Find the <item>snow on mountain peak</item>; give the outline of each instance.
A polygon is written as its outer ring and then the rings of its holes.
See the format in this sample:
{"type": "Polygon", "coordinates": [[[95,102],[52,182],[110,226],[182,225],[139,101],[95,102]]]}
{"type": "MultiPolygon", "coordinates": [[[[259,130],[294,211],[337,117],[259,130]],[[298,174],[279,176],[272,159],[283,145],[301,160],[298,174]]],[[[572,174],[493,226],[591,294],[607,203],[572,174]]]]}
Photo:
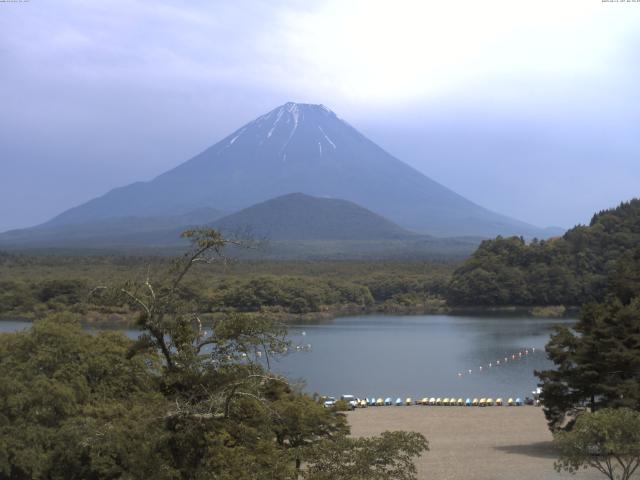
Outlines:
{"type": "Polygon", "coordinates": [[[322,156],[326,152],[337,149],[337,140],[331,138],[327,132],[336,131],[331,126],[331,122],[337,120],[343,123],[330,109],[321,104],[287,102],[256,119],[238,130],[225,139],[222,151],[232,147],[243,148],[238,145],[257,142],[257,146],[265,146],[270,145],[276,148],[278,153],[284,160],[286,151],[296,135],[300,133],[300,129],[304,124],[305,138],[311,135],[309,145],[318,144],[316,155],[322,156]]]}

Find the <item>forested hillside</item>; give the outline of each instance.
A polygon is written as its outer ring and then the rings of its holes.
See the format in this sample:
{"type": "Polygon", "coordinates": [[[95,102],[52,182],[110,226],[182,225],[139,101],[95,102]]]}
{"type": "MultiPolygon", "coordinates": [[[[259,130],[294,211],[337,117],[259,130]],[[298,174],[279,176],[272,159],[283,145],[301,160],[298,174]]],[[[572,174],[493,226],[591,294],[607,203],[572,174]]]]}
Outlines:
{"type": "MultiPolygon", "coordinates": [[[[454,265],[414,261],[410,262],[365,262],[353,261],[331,262],[252,262],[248,261],[221,265],[198,265],[184,286],[185,291],[198,295],[202,312],[210,314],[228,312],[267,312],[285,319],[292,315],[320,316],[378,311],[387,312],[413,312],[438,311],[443,308],[443,296],[454,265]]],[[[134,271],[137,278],[143,278],[150,272],[162,271],[170,267],[172,260],[164,257],[102,256],[34,256],[3,254],[0,250],[0,318],[41,318],[53,312],[70,310],[83,316],[86,321],[132,321],[132,313],[124,305],[100,303],[90,292],[106,282],[124,282],[134,271]]]]}
{"type": "Polygon", "coordinates": [[[388,239],[411,238],[417,236],[379,215],[348,201],[331,198],[320,198],[298,193],[292,193],[257,204],[225,217],[214,222],[213,227],[224,233],[233,233],[248,228],[253,235],[262,238],[284,240],[323,240],[388,239]]]}
{"type": "Polygon", "coordinates": [[[460,267],[454,272],[447,294],[447,301],[452,305],[500,306],[505,305],[525,306],[534,305],[580,305],[586,302],[602,299],[605,293],[607,278],[611,276],[624,257],[640,244],[640,199],[634,199],[613,209],[602,211],[594,215],[588,226],[577,226],[566,233],[563,237],[527,243],[520,237],[499,238],[483,242],[475,253],[460,267]]]}

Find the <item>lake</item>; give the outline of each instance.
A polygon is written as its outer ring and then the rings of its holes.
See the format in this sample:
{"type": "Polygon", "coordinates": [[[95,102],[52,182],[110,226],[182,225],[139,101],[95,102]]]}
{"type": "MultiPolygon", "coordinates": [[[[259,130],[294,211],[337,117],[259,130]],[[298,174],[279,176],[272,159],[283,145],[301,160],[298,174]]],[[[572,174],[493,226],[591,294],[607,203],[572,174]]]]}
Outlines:
{"type": "MultiPolygon", "coordinates": [[[[290,326],[290,338],[294,346],[311,344],[311,351],[295,351],[273,362],[272,368],[294,380],[302,378],[306,380],[306,390],[329,395],[353,394],[360,397],[464,397],[524,397],[530,395],[538,382],[533,371],[548,368],[552,364],[545,358],[544,347],[555,324],[570,325],[574,320],[545,319],[511,315],[478,315],[470,316],[434,315],[364,315],[290,326]]],[[[13,331],[28,327],[28,322],[4,321],[0,323],[0,331],[13,331]]],[[[136,332],[128,329],[128,336],[135,336],[136,332]]]]}

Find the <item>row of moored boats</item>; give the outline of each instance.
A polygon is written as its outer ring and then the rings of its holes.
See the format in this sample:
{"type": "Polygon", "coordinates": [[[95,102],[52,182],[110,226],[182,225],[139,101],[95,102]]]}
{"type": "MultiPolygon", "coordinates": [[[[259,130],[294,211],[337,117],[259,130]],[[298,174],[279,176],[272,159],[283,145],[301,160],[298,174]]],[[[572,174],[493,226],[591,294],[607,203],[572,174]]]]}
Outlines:
{"type": "MultiPolygon", "coordinates": [[[[346,401],[350,408],[363,408],[371,406],[409,406],[413,405],[436,406],[465,406],[469,407],[474,406],[482,407],[495,406],[521,406],[526,403],[529,404],[535,404],[538,400],[527,399],[527,402],[523,402],[521,398],[509,398],[505,400],[501,398],[467,398],[466,399],[453,397],[449,398],[433,397],[426,397],[414,400],[410,397],[403,399],[399,397],[394,400],[392,397],[381,398],[368,398],[360,399],[350,395],[342,395],[341,400],[346,401]]],[[[330,398],[325,401],[325,406],[329,407],[335,403],[335,399],[330,398]]]]}
{"type": "Polygon", "coordinates": [[[419,400],[414,401],[411,397],[404,399],[396,398],[394,402],[390,396],[384,399],[380,398],[374,398],[358,399],[354,406],[358,407],[377,406],[388,406],[392,405],[401,406],[419,405],[438,406],[478,406],[482,407],[489,406],[519,406],[523,405],[523,401],[519,398],[509,398],[505,401],[501,398],[470,398],[443,398],[425,397],[419,400]]]}

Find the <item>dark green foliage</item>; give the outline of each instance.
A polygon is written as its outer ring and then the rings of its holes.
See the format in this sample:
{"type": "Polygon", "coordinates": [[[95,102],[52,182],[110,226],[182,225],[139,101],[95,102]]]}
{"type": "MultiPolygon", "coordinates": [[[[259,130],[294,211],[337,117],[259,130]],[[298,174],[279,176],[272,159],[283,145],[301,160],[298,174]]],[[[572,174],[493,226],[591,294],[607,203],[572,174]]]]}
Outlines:
{"type": "Polygon", "coordinates": [[[543,399],[546,416],[552,429],[558,429],[587,406],[592,410],[607,407],[627,407],[640,410],[640,283],[636,282],[640,276],[640,249],[625,256],[625,261],[620,263],[617,271],[611,275],[609,292],[603,302],[585,305],[580,320],[572,330],[565,327],[558,328],[546,347],[549,358],[557,365],[555,369],[538,373],[543,385],[543,399]]]}
{"type": "MultiPolygon", "coordinates": [[[[97,289],[102,300],[126,302],[138,313],[138,324],[143,332],[136,342],[114,333],[88,334],[68,314],[37,323],[27,332],[0,335],[0,479],[194,479],[263,480],[299,478],[306,466],[326,462],[332,445],[348,445],[350,454],[331,461],[333,470],[350,472],[355,460],[360,472],[366,462],[372,462],[377,478],[384,472],[396,478],[412,478],[413,458],[426,449],[423,437],[395,432],[395,437],[347,441],[348,427],[344,415],[336,409],[328,409],[315,399],[292,389],[286,379],[269,372],[269,359],[286,347],[285,329],[264,315],[228,314],[206,325],[199,318],[200,299],[182,282],[195,265],[220,260],[221,251],[229,242],[212,230],[194,230],[183,233],[193,247],[156,278],[149,276],[114,287],[97,289]],[[414,438],[417,442],[405,442],[403,435],[414,438]]],[[[73,284],[57,283],[49,287],[53,297],[68,295],[73,284]]]]}
{"type": "Polygon", "coordinates": [[[34,290],[33,286],[23,281],[18,281],[4,280],[0,282],[0,305],[4,312],[9,312],[19,310],[27,311],[32,309],[37,302],[37,293],[32,290],[34,290]]]}
{"type": "Polygon", "coordinates": [[[634,296],[638,295],[640,291],[640,247],[632,251],[627,253],[621,257],[617,263],[617,269],[611,280],[611,288],[623,304],[628,304],[634,296]]]}
{"type": "Polygon", "coordinates": [[[425,273],[424,275],[410,274],[391,274],[379,274],[364,278],[360,282],[367,286],[373,298],[378,302],[385,302],[409,296],[415,296],[423,298],[442,295],[446,292],[447,281],[448,277],[425,273]]]}
{"type": "Polygon", "coordinates": [[[77,303],[85,301],[90,290],[85,281],[77,279],[53,279],[44,281],[32,282],[5,280],[0,282],[0,308],[4,312],[33,310],[39,305],[48,310],[58,310],[71,307],[77,303]]]}
{"type": "MultiPolygon", "coordinates": [[[[421,262],[324,262],[236,262],[229,264],[195,265],[188,278],[179,286],[182,296],[198,300],[198,311],[211,314],[218,312],[268,312],[272,314],[329,314],[368,311],[431,311],[433,302],[441,302],[453,265],[421,262]]],[[[23,316],[40,319],[49,312],[68,310],[83,314],[85,322],[93,318],[111,321],[110,315],[115,314],[131,320],[133,315],[128,303],[121,298],[96,295],[91,288],[104,283],[117,283],[133,277],[139,280],[170,268],[170,260],[162,257],[78,256],[25,256],[8,254],[0,257],[0,315],[7,317],[23,316]]]]}
{"type": "Polygon", "coordinates": [[[219,308],[232,308],[242,311],[257,311],[267,307],[281,307],[285,310],[294,313],[303,313],[319,311],[329,306],[351,304],[363,307],[371,306],[374,300],[367,288],[353,283],[329,279],[318,279],[287,277],[262,276],[245,281],[240,281],[230,285],[224,285],[223,295],[213,304],[219,308]]]}
{"type": "Polygon", "coordinates": [[[556,470],[576,473],[582,468],[594,468],[611,480],[630,480],[640,465],[640,413],[626,408],[619,409],[606,409],[593,413],[585,412],[579,415],[574,426],[571,431],[557,433],[554,437],[554,443],[560,454],[560,458],[555,464],[556,470]]]}
{"type": "Polygon", "coordinates": [[[300,470],[302,462],[312,456],[319,442],[323,440],[334,441],[343,437],[350,432],[344,414],[340,413],[338,408],[330,409],[325,408],[315,399],[292,390],[286,385],[280,382],[272,382],[265,396],[273,400],[272,406],[273,429],[275,433],[277,444],[282,448],[288,450],[295,463],[296,470],[300,470]]]}
{"type": "Polygon", "coordinates": [[[334,198],[321,198],[299,193],[292,193],[267,200],[220,219],[213,223],[214,227],[229,235],[250,227],[252,235],[270,240],[377,240],[411,238],[418,235],[403,229],[391,221],[352,202],[334,198]]]}
{"type": "Polygon", "coordinates": [[[0,453],[0,479],[50,478],[55,479],[97,479],[120,478],[126,474],[139,478],[171,478],[162,457],[164,436],[162,422],[165,401],[157,390],[157,383],[149,367],[157,361],[152,354],[129,359],[125,356],[132,342],[119,333],[86,334],[72,317],[65,315],[38,322],[28,332],[0,335],[0,453]]]}
{"type": "Polygon", "coordinates": [[[616,269],[621,259],[640,243],[640,200],[635,199],[614,209],[601,212],[594,216],[589,226],[578,226],[568,231],[563,237],[544,241],[535,240],[528,244],[520,237],[500,238],[483,242],[475,253],[459,268],[454,272],[447,295],[448,302],[457,305],[491,306],[510,305],[561,305],[576,306],[591,301],[603,299],[606,292],[606,280],[616,269]]]}
{"type": "Polygon", "coordinates": [[[40,302],[47,302],[52,300],[56,300],[66,304],[73,304],[78,302],[86,297],[88,290],[84,282],[77,280],[48,280],[39,285],[37,297],[40,302]]]}
{"type": "Polygon", "coordinates": [[[336,441],[324,441],[320,443],[308,459],[310,465],[303,478],[310,480],[416,480],[416,470],[413,460],[429,449],[427,440],[420,433],[399,431],[393,432],[383,432],[379,437],[367,438],[353,438],[343,437],[336,441]]]}

